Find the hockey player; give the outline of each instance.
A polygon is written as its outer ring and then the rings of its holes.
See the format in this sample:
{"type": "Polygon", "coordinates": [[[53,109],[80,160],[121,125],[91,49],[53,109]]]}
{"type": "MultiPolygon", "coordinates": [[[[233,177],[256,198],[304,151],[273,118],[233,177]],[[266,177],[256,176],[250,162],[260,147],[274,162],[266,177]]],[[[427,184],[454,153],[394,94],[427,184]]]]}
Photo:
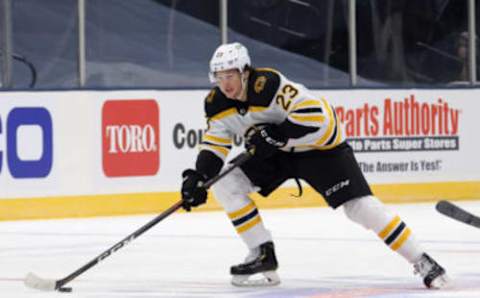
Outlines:
{"type": "Polygon", "coordinates": [[[252,67],[247,49],[239,43],[223,44],[216,49],[210,62],[210,80],[216,85],[205,98],[207,126],[196,162],[195,169],[188,169],[183,172],[182,196],[183,206],[187,211],[206,202],[207,192],[202,183],[219,173],[231,148],[232,139],[235,134],[245,136],[247,149],[254,155],[251,159],[216,183],[212,188],[216,198],[226,211],[240,237],[250,250],[245,262],[231,267],[232,283],[238,286],[263,285],[274,285],[281,282],[276,272],[278,266],[271,234],[265,227],[254,201],[248,197],[249,193],[257,191],[263,196],[267,196],[289,178],[302,179],[322,195],[330,207],[337,208],[341,206],[349,219],[376,233],[382,241],[412,264],[427,288],[442,288],[448,280],[444,269],[425,252],[414,237],[410,228],[396,215],[390,212],[372,193],[355,159],[352,149],[347,143],[334,109],[324,98],[318,98],[303,86],[288,79],[276,70],[252,67]],[[262,279],[253,281],[251,276],[260,273],[262,279]]]}

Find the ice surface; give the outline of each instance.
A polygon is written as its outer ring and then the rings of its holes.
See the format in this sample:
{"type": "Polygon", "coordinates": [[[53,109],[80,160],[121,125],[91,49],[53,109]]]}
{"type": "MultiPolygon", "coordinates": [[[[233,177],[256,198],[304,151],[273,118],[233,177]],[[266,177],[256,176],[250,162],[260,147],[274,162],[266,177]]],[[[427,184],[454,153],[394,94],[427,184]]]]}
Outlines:
{"type": "MultiPolygon", "coordinates": [[[[426,290],[419,277],[414,275],[412,266],[385,246],[374,234],[350,222],[340,210],[335,211],[325,208],[261,210],[265,223],[274,236],[280,265],[279,274],[282,279],[281,286],[269,288],[237,288],[230,285],[229,266],[242,261],[247,252],[224,213],[218,212],[180,213],[172,215],[134,241],[67,285],[73,287],[73,293],[43,292],[27,288],[23,285],[23,279],[29,271],[45,278],[59,279],[65,277],[150,220],[156,215],[124,217],[35,221],[0,222],[0,297],[10,298],[43,297],[63,297],[117,298],[176,297],[235,297],[256,298],[279,297],[451,297],[480,297],[480,230],[455,221],[436,212],[432,203],[403,205],[387,205],[391,209],[395,210],[411,228],[428,252],[446,268],[453,280],[451,288],[442,290],[426,290]]],[[[480,201],[457,203],[471,213],[480,214],[480,201]]]]}

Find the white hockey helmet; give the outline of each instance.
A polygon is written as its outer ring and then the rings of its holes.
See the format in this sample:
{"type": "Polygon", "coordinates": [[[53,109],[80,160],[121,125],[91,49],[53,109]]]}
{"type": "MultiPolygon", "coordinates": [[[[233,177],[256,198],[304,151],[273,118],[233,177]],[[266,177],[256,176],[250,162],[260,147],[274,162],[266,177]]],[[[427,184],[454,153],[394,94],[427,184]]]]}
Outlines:
{"type": "Polygon", "coordinates": [[[246,66],[250,66],[251,64],[250,56],[249,56],[247,48],[240,43],[236,42],[234,43],[224,44],[219,46],[215,51],[210,61],[210,67],[209,76],[211,83],[215,83],[215,72],[220,71],[232,69],[237,69],[241,72],[243,72],[246,66]]]}

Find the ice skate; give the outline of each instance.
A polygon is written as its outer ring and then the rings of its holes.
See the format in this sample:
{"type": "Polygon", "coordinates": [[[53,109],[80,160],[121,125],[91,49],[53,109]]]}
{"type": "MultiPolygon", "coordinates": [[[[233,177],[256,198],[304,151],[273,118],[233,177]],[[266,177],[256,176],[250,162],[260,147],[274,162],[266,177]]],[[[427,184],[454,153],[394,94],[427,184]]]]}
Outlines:
{"type": "Polygon", "coordinates": [[[416,264],[414,264],[415,274],[419,274],[423,279],[424,284],[428,288],[439,289],[448,285],[449,279],[443,267],[442,267],[434,260],[428,255],[424,253],[416,264]]]}
{"type": "Polygon", "coordinates": [[[247,258],[245,263],[237,265],[231,267],[230,271],[233,277],[231,283],[236,286],[242,287],[261,286],[272,286],[277,285],[281,282],[276,272],[278,265],[274,250],[274,246],[272,242],[266,242],[253,251],[251,253],[247,258]]]}

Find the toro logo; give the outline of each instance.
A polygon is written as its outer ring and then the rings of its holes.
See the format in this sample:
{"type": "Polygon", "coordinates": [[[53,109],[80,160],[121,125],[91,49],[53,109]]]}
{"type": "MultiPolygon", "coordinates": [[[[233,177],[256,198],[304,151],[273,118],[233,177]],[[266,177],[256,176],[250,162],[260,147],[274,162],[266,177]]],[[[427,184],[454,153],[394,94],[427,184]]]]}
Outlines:
{"type": "Polygon", "coordinates": [[[103,171],[107,177],[138,176],[154,175],[158,172],[159,166],[159,109],[155,100],[107,100],[104,104],[102,110],[102,125],[103,171]]]}

